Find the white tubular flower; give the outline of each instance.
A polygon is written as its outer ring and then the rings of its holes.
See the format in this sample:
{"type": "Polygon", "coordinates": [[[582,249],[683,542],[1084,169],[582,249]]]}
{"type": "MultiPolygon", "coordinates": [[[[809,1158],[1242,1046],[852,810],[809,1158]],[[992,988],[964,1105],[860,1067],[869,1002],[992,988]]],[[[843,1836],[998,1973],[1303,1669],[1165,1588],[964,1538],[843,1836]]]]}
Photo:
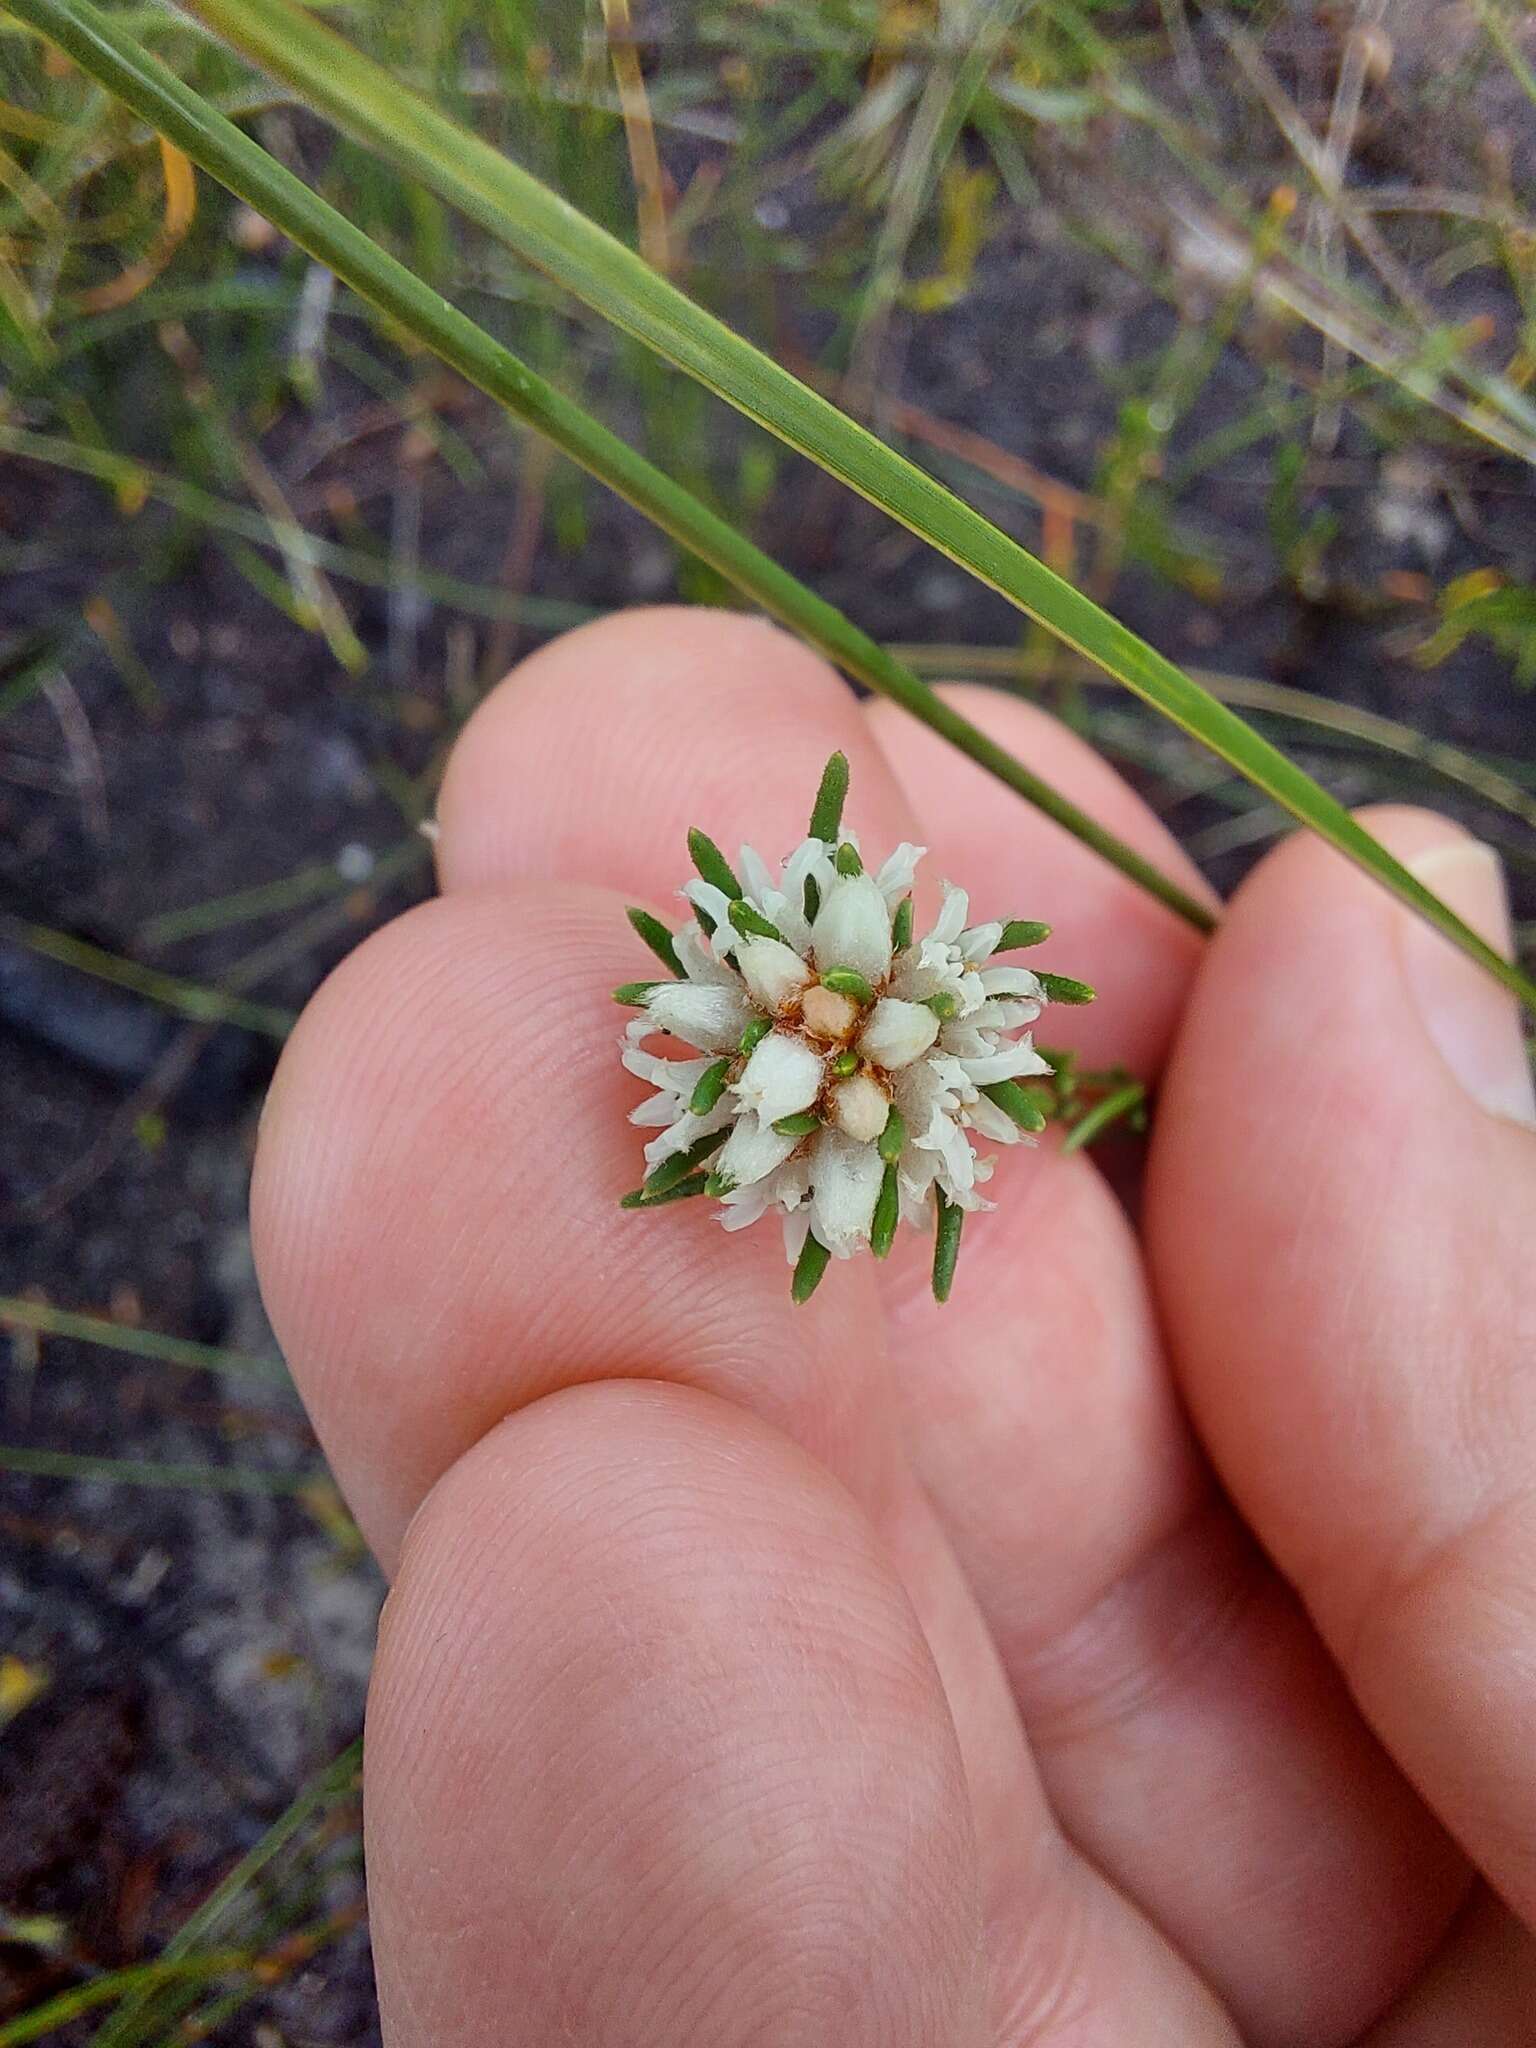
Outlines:
{"type": "Polygon", "coordinates": [[[886,997],[876,1003],[858,1040],[858,1050],[867,1059],[888,1072],[901,1069],[928,1051],[939,1035],[940,1023],[938,1016],[924,1004],[886,997]]]}
{"type": "Polygon", "coordinates": [[[806,962],[791,946],[781,941],[762,937],[754,937],[739,941],[736,947],[736,961],[749,995],[763,1009],[775,1015],[793,997],[799,995],[811,978],[806,962]]]}
{"type": "Polygon", "coordinates": [[[889,1117],[890,1098],[870,1073],[858,1073],[834,1083],[830,1092],[830,1119],[842,1133],[867,1145],[874,1144],[882,1135],[889,1117]]]}
{"type": "MultiPolygon", "coordinates": [[[[968,893],[945,883],[940,914],[927,934],[913,933],[911,889],[923,849],[905,842],[870,873],[855,837],[840,830],[848,763],[836,754],[825,771],[807,837],[778,869],[744,846],[734,866],[702,832],[688,835],[697,875],[681,892],[695,915],[675,933],[645,910],[630,911],[630,922],[673,979],[628,984],[614,993],[637,1011],[621,1046],[624,1066],[654,1091],[631,1114],[649,1133],[646,1180],[623,1204],[644,1209],[700,1193],[716,1197],[725,1228],[738,1231],[771,1213],[781,1217],[797,1302],[809,1298],[829,1263],[867,1248],[884,1258],[900,1223],[937,1222],[933,1291],[947,1299],[964,1213],[992,1206],[982,1193],[994,1164],[974,1143],[1027,1144],[1068,1092],[1027,1031],[1048,1000],[1087,1001],[1083,984],[993,960],[1049,936],[1046,926],[997,920],[968,926],[968,893]],[[692,1056],[671,1057],[656,1039],[670,1039],[692,1056]]],[[[1105,1110],[1137,1115],[1140,1095],[1127,1075],[1105,1110]]]]}
{"type": "Polygon", "coordinates": [[[754,1013],[742,988],[683,983],[659,986],[652,991],[645,1005],[649,1018],[657,1028],[703,1051],[721,1053],[737,1045],[754,1013]]]}
{"type": "Polygon", "coordinates": [[[753,1114],[743,1114],[732,1124],[714,1175],[722,1193],[750,1187],[780,1167],[795,1149],[796,1138],[778,1132],[753,1114]]]}
{"type": "Polygon", "coordinates": [[[822,973],[840,966],[851,970],[872,984],[881,983],[889,972],[892,955],[891,913],[874,878],[864,874],[850,875],[837,874],[812,924],[811,943],[817,966],[822,973]]]}
{"type": "Polygon", "coordinates": [[[740,1078],[731,1087],[745,1109],[752,1110],[767,1124],[808,1110],[821,1093],[824,1081],[824,1057],[798,1034],[777,1029],[762,1039],[748,1058],[740,1078]]]}

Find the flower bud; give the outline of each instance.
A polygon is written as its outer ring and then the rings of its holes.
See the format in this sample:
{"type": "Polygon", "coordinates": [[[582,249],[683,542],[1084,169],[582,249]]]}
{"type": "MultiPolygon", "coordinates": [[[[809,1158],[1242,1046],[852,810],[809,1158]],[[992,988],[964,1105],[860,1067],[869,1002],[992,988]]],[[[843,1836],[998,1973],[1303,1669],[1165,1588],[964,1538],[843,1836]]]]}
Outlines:
{"type": "Polygon", "coordinates": [[[883,997],[873,1009],[858,1042],[858,1051],[885,1071],[897,1071],[925,1053],[937,1038],[940,1026],[935,1012],[924,1004],[883,997]]]}
{"type": "Polygon", "coordinates": [[[818,1038],[831,1041],[842,1041],[858,1022],[859,1012],[857,1005],[847,996],[817,985],[806,990],[801,1007],[802,1019],[807,1029],[818,1038]]]}
{"type": "Polygon", "coordinates": [[[823,1074],[823,1060],[802,1038],[776,1030],[760,1041],[733,1089],[745,1109],[754,1111],[767,1124],[808,1109],[819,1095],[823,1074]]]}
{"type": "Polygon", "coordinates": [[[811,978],[809,970],[799,954],[782,941],[760,937],[744,939],[736,948],[736,961],[749,992],[766,1009],[776,1012],[792,996],[799,992],[811,978]]]}
{"type": "Polygon", "coordinates": [[[861,874],[852,876],[838,875],[829,887],[813,924],[812,944],[818,968],[823,971],[839,966],[849,967],[873,984],[883,981],[890,968],[892,949],[890,912],[873,877],[861,874]]]}
{"type": "Polygon", "coordinates": [[[831,1093],[831,1116],[837,1128],[847,1136],[863,1143],[874,1144],[884,1131],[890,1108],[889,1099],[877,1082],[868,1075],[855,1075],[836,1084],[831,1093]]]}
{"type": "Polygon", "coordinates": [[[645,1004],[650,1021],[658,1028],[705,1052],[723,1053],[734,1049],[753,1014],[749,1005],[737,989],[684,982],[656,987],[645,1004]]]}

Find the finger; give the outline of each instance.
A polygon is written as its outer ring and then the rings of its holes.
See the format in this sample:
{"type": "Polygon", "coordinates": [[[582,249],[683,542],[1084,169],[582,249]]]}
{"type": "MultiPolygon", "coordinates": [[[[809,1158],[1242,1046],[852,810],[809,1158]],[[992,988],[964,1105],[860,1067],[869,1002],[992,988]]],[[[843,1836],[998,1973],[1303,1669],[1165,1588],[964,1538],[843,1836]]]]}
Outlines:
{"type": "MultiPolygon", "coordinates": [[[[1173,1393],[1134,1244],[1122,1213],[1086,1159],[1004,1154],[993,1185],[999,1208],[967,1222],[961,1286],[940,1312],[913,1271],[895,1330],[911,1454],[993,1630],[1051,1800],[1069,1831],[1155,1918],[1219,1989],[1253,2042],[1343,2041],[1399,1992],[1437,1940],[1463,1883],[1461,1864],[1359,1718],[1297,1603],[1214,1489],[1173,1393]]],[[[1006,795],[966,762],[949,774],[934,760],[931,797],[905,750],[931,751],[915,727],[879,719],[896,768],[923,804],[923,833],[944,850],[970,832],[987,833],[989,887],[1022,895],[1040,869],[1031,835],[1010,830],[1006,795]]],[[[1155,851],[1155,821],[1074,737],[1015,700],[968,691],[966,712],[1133,842],[1155,851]]],[[[1188,952],[1148,966],[1116,1016],[1172,1015],[1188,971],[1188,952]]],[[[1107,953],[1085,969],[1109,1000],[1123,999],[1112,929],[1101,926],[1107,953]]],[[[1070,906],[1057,916],[1061,943],[1077,930],[1070,906]]],[[[1074,853],[1067,880],[1092,864],[1074,853]]]]}
{"type": "Polygon", "coordinates": [[[942,1692],[910,1608],[852,1500],[786,1440],[715,1400],[669,1387],[612,1384],[564,1393],[516,1415],[458,1464],[417,1519],[386,1617],[369,1706],[367,1803],[371,1909],[389,2048],[433,2048],[446,2041],[617,2048],[680,2041],[981,2048],[985,2026],[976,1871],[965,1786],[942,1692]]]}
{"type": "MultiPolygon", "coordinates": [[[[867,718],[911,803],[941,848],[946,873],[969,884],[985,914],[1045,921],[1055,934],[1039,961],[1090,983],[1100,994],[1089,1008],[1049,1011],[1049,1042],[1077,1047],[1089,1065],[1123,1063],[1145,1076],[1159,1066],[1201,953],[1202,937],[1170,910],[935,734],[889,703],[869,704],[867,718]]],[[[1199,900],[1215,902],[1209,887],[1153,813],[1094,751],[1045,712],[991,688],[945,684],[938,694],[1199,900]]]]}
{"type": "MultiPolygon", "coordinates": [[[[1165,1087],[1149,1187],[1149,1243],[1188,1398],[1225,1479],[1265,1544],[1301,1592],[1362,1706],[1411,1777],[1518,1911],[1536,1916],[1536,1771],[1531,1744],[1532,1644],[1536,1639],[1536,1387],[1529,1370],[1536,1330],[1536,1136],[1515,1121],[1533,1112],[1514,1005],[1490,981],[1314,840],[1298,838],[1262,864],[1233,907],[1197,988],[1165,1087]]],[[[1508,940],[1495,857],[1429,814],[1386,811],[1367,820],[1419,874],[1499,944],[1508,940]]]]}
{"type": "Polygon", "coordinates": [[[743,838],[776,860],[804,838],[820,773],[833,750],[845,751],[853,768],[844,821],[875,845],[891,847],[910,832],[911,814],[877,747],[870,743],[855,699],[822,660],[789,636],[751,617],[689,608],[659,608],[616,615],[554,640],[521,664],[472,717],[450,760],[438,803],[440,877],[446,892],[540,875],[603,884],[668,905],[690,875],[685,835],[698,825],[731,856],[743,838]]]}
{"type": "Polygon", "coordinates": [[[1476,2048],[1528,2048],[1536,2036],[1531,2015],[1536,2014],[1536,1937],[1489,1893],[1479,1886],[1422,1980],[1413,1986],[1396,2008],[1366,2034],[1359,2048],[1447,2048],[1447,2044],[1476,2044],[1476,2048]]]}

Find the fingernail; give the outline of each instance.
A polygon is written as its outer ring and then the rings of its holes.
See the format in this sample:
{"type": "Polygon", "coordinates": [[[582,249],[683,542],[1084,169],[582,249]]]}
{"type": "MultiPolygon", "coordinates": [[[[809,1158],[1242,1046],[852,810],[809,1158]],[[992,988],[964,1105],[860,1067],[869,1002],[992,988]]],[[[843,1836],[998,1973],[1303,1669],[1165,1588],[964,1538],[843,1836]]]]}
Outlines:
{"type": "MultiPolygon", "coordinates": [[[[1516,1000],[1487,973],[1415,914],[1404,912],[1399,923],[1404,973],[1425,1031],[1462,1087],[1482,1108],[1524,1124],[1536,1126],[1536,1090],[1516,1000]]],[[[1407,860],[1406,865],[1480,936],[1506,958],[1512,955],[1513,935],[1505,874],[1496,852],[1479,841],[1458,837],[1433,846],[1407,860]]]]}

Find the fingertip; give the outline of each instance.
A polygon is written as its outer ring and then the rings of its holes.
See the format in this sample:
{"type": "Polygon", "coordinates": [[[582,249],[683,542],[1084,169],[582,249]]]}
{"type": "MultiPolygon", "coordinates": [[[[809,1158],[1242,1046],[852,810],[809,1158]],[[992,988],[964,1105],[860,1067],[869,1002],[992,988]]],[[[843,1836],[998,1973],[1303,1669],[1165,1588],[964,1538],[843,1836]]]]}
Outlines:
{"type": "Polygon", "coordinates": [[[643,2040],[929,2048],[937,2040],[980,2048],[976,1883],[967,1794],[941,1687],[907,1601],[848,1495],[782,1436],[710,1397],[677,1388],[612,1383],[555,1394],[505,1422],[443,1477],[413,1525],[382,1640],[370,1703],[367,1770],[370,1883],[384,2008],[396,2048],[474,2039],[539,2048],[557,2038],[608,2048],[643,2040]]]}
{"type": "Polygon", "coordinates": [[[455,890],[536,874],[665,894],[678,886],[685,833],[695,823],[729,849],[745,837],[761,847],[788,851],[803,835],[826,756],[839,747],[855,756],[848,816],[884,828],[899,804],[876,750],[868,746],[853,693],[826,662],[796,638],[756,616],[692,607],[656,607],[619,613],[559,637],[519,664],[476,711],[450,757],[439,802],[439,863],[444,889],[455,890]]]}

